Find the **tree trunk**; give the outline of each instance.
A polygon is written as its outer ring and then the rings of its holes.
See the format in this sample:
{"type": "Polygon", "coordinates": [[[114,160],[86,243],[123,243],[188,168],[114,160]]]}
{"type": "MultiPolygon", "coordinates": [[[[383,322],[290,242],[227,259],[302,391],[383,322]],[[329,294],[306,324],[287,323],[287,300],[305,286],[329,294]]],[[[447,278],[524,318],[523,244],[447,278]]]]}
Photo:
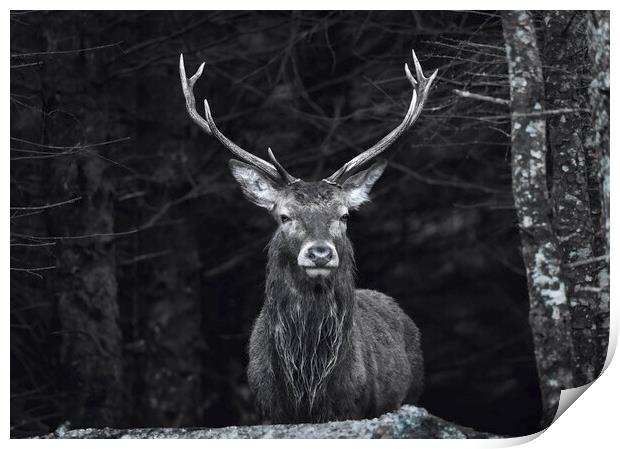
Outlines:
{"type": "MultiPolygon", "coordinates": [[[[143,329],[146,351],[138,373],[143,388],[139,404],[140,422],[152,426],[189,426],[202,421],[205,402],[202,389],[202,358],[205,347],[202,325],[200,279],[201,262],[199,258],[196,236],[199,231],[187,221],[193,211],[179,204],[173,208],[162,218],[172,219],[173,214],[179,211],[176,222],[146,230],[142,235],[142,246],[146,248],[155,243],[157,250],[169,251],[166,255],[141,264],[148,273],[146,285],[140,287],[137,293],[141,298],[143,329]]],[[[178,151],[171,151],[170,147],[175,147],[175,141],[163,141],[157,130],[153,130],[150,118],[154,111],[167,122],[172,123],[178,111],[161,104],[161,99],[151,94],[157,86],[141,83],[137,88],[138,102],[137,107],[136,142],[139,148],[148,148],[150,153],[157,156],[157,169],[170,171],[166,178],[157,180],[162,188],[158,208],[163,208],[178,200],[181,193],[192,187],[182,170],[182,162],[178,151]]],[[[168,76],[163,76],[162,84],[168,82],[168,76]]]]}
{"type": "Polygon", "coordinates": [[[145,386],[144,411],[148,416],[148,425],[177,426],[188,426],[201,421],[204,400],[201,388],[201,355],[204,348],[201,325],[199,270],[200,266],[197,248],[192,244],[191,231],[187,225],[178,225],[171,229],[167,229],[168,238],[177,235],[170,240],[178,243],[170,256],[159,259],[148,267],[152,270],[153,284],[143,290],[147,305],[145,327],[145,336],[147,343],[147,351],[143,374],[145,386]]]}
{"type": "Polygon", "coordinates": [[[603,218],[602,223],[606,240],[607,254],[609,254],[610,242],[609,230],[610,222],[610,191],[609,176],[610,144],[609,140],[610,134],[609,125],[610,71],[610,30],[609,11],[591,11],[589,17],[590,45],[593,79],[589,87],[590,101],[593,119],[593,129],[592,144],[597,150],[600,165],[599,170],[603,218]]]}
{"type": "Polygon", "coordinates": [[[586,68],[586,47],[582,37],[586,17],[583,12],[567,11],[551,11],[544,13],[543,54],[545,63],[549,68],[545,70],[546,109],[557,110],[573,110],[574,112],[553,115],[547,118],[548,145],[551,154],[552,174],[551,198],[553,207],[553,227],[558,239],[571,317],[572,333],[574,386],[580,386],[593,381],[601,369],[604,358],[597,336],[600,332],[597,323],[600,313],[600,295],[597,278],[602,263],[581,263],[595,256],[594,245],[596,230],[592,222],[586,159],[585,139],[589,126],[589,115],[583,111],[587,108],[587,99],[580,87],[586,68]]]}
{"type": "Polygon", "coordinates": [[[609,11],[593,11],[588,13],[588,24],[592,79],[589,86],[589,92],[592,121],[592,132],[588,140],[591,172],[591,191],[599,191],[601,211],[598,224],[602,231],[604,254],[599,254],[599,258],[603,258],[603,267],[599,272],[597,278],[600,295],[599,318],[597,324],[599,331],[597,338],[600,349],[600,358],[599,365],[603,364],[606,357],[606,350],[609,340],[609,267],[610,245],[610,133],[609,125],[610,103],[610,30],[609,11]]]}
{"type": "MultiPolygon", "coordinates": [[[[90,151],[81,150],[70,156],[51,158],[48,183],[51,202],[62,201],[75,197],[82,197],[74,206],[50,210],[48,217],[49,234],[53,237],[68,237],[56,240],[57,271],[52,288],[56,296],[56,310],[59,328],[60,346],[61,383],[66,393],[64,416],[75,426],[118,426],[122,408],[121,377],[121,337],[118,308],[114,242],[110,234],[114,232],[113,184],[106,175],[108,163],[90,151]]],[[[43,86],[46,117],[44,136],[48,145],[75,145],[106,141],[106,105],[96,101],[92,91],[93,86],[83,81],[103,69],[97,54],[85,52],[77,56],[68,57],[51,65],[48,75],[49,85],[43,86]]],[[[71,42],[61,42],[73,48],[87,47],[89,43],[81,39],[82,29],[73,29],[71,42]]],[[[48,51],[59,49],[56,41],[48,39],[48,51]]]]}
{"type": "Polygon", "coordinates": [[[571,366],[572,354],[570,312],[561,271],[561,256],[551,222],[551,209],[547,184],[546,158],[547,152],[545,119],[541,114],[544,102],[544,86],[541,62],[531,15],[525,11],[510,11],[503,14],[504,33],[509,71],[512,116],[511,137],[513,195],[521,234],[522,252],[527,275],[530,304],[530,325],[532,330],[543,405],[543,425],[549,425],[556,413],[561,389],[573,387],[571,366]]]}

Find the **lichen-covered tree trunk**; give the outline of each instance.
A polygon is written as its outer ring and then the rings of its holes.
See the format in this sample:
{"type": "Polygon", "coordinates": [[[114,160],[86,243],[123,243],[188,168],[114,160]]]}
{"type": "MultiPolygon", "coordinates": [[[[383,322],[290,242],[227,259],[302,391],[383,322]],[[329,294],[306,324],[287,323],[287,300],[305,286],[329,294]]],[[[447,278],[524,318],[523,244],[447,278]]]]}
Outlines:
{"type": "Polygon", "coordinates": [[[597,337],[601,355],[601,363],[604,363],[609,337],[609,267],[610,245],[610,112],[610,26],[609,11],[592,11],[588,13],[589,51],[591,62],[591,80],[588,91],[590,102],[592,121],[591,132],[588,142],[589,165],[591,169],[590,184],[590,191],[599,193],[600,200],[600,212],[598,225],[603,235],[603,251],[599,251],[598,258],[602,260],[603,266],[597,276],[598,290],[600,294],[599,318],[596,323],[599,330],[597,337]]]}
{"type": "Polygon", "coordinates": [[[601,298],[597,278],[603,262],[583,263],[596,257],[594,243],[597,230],[592,222],[586,156],[585,140],[590,127],[587,98],[581,87],[587,65],[586,44],[583,39],[586,14],[580,11],[549,11],[544,13],[541,51],[545,62],[545,89],[547,109],[554,110],[573,111],[548,116],[547,121],[547,131],[552,171],[551,196],[553,212],[553,227],[558,239],[571,316],[573,354],[574,358],[572,362],[575,387],[593,381],[602,368],[605,357],[605,345],[601,347],[598,336],[601,332],[598,325],[601,309],[601,298]]]}
{"type": "Polygon", "coordinates": [[[561,389],[573,387],[573,379],[571,367],[572,353],[570,312],[561,271],[561,255],[551,221],[551,208],[547,183],[546,157],[547,151],[545,118],[542,114],[544,102],[544,82],[541,62],[531,14],[526,11],[511,11],[503,13],[503,24],[510,83],[512,123],[511,128],[512,178],[513,194],[521,235],[523,258],[527,274],[530,304],[530,324],[533,336],[543,407],[543,425],[549,425],[556,412],[561,389]]]}
{"type": "Polygon", "coordinates": [[[610,223],[610,185],[609,174],[610,152],[609,108],[610,92],[610,24],[609,11],[590,11],[589,16],[590,46],[590,52],[592,63],[592,72],[593,78],[589,87],[589,91],[593,122],[593,128],[592,145],[596,150],[599,157],[599,172],[601,187],[602,210],[603,214],[602,220],[607,246],[607,254],[609,254],[610,239],[609,235],[610,223]]]}
{"type": "MultiPolygon", "coordinates": [[[[122,412],[121,350],[114,241],[110,234],[114,232],[114,187],[106,171],[110,165],[93,151],[84,149],[68,156],[50,158],[48,177],[49,199],[54,202],[80,197],[71,207],[52,209],[48,215],[49,234],[56,238],[57,267],[51,286],[55,294],[58,331],[60,342],[59,360],[61,377],[59,382],[65,393],[63,416],[75,426],[117,426],[122,412]]],[[[50,63],[48,78],[50,84],[43,86],[46,115],[44,137],[46,144],[72,146],[108,140],[106,128],[106,103],[96,103],[92,85],[84,81],[102,68],[95,53],[86,53],[50,63]]],[[[56,51],[60,45],[78,49],[91,43],[80,40],[81,30],[72,29],[68,40],[61,43],[50,39],[48,43],[48,51],[56,51]]]]}

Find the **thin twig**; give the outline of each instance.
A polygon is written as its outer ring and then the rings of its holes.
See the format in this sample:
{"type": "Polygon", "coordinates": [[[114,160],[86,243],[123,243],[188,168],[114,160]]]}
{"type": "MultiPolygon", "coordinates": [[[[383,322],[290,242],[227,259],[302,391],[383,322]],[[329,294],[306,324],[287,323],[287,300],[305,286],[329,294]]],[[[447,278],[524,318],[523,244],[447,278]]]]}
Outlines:
{"type": "Polygon", "coordinates": [[[131,139],[131,137],[126,137],[105,141],[89,144],[80,145],[80,144],[68,146],[59,146],[44,144],[10,136],[10,140],[28,144],[37,147],[50,149],[71,150],[76,150],[108,145],[123,142],[131,139]]]}
{"type": "Polygon", "coordinates": [[[154,258],[166,255],[170,253],[172,251],[168,250],[161,250],[163,251],[159,251],[145,254],[137,256],[127,260],[121,261],[121,265],[128,265],[154,258]]]}
{"type": "Polygon", "coordinates": [[[56,245],[56,242],[46,242],[42,243],[11,243],[10,246],[29,247],[36,247],[51,246],[56,245]]]}
{"type": "Polygon", "coordinates": [[[79,196],[74,198],[64,201],[56,203],[39,206],[22,206],[10,207],[10,210],[19,210],[23,211],[30,210],[30,211],[35,210],[42,210],[51,208],[72,203],[81,200],[83,196],[79,196]]]}
{"type": "Polygon", "coordinates": [[[123,236],[133,234],[138,232],[142,230],[142,228],[139,228],[131,230],[122,232],[102,233],[96,233],[83,235],[69,236],[32,236],[33,238],[43,240],[72,240],[89,238],[100,237],[112,237],[123,236]]]}
{"type": "Polygon", "coordinates": [[[21,53],[15,53],[10,55],[11,58],[20,58],[34,56],[54,55],[65,54],[79,53],[107,48],[117,46],[123,42],[121,41],[115,43],[92,47],[87,48],[70,50],[48,51],[43,52],[21,53]]]}
{"type": "Polygon", "coordinates": [[[504,105],[510,105],[510,100],[478,94],[470,92],[457,89],[453,89],[453,92],[465,98],[470,98],[494,103],[504,105]]]}
{"type": "Polygon", "coordinates": [[[36,61],[38,62],[19,64],[15,65],[11,65],[10,68],[13,69],[27,67],[42,65],[45,62],[41,61],[36,61]]]}
{"type": "Polygon", "coordinates": [[[518,118],[522,118],[524,117],[529,118],[544,117],[548,116],[557,115],[579,113],[588,113],[592,111],[587,108],[561,108],[563,109],[544,110],[544,111],[528,113],[521,113],[513,112],[512,114],[491,116],[478,117],[478,119],[483,120],[503,119],[518,118]]]}
{"type": "Polygon", "coordinates": [[[14,271],[25,272],[29,274],[31,274],[40,278],[41,280],[44,277],[40,274],[36,272],[41,271],[42,271],[54,269],[57,267],[55,266],[48,266],[48,267],[26,268],[20,268],[10,267],[10,270],[14,271]]]}

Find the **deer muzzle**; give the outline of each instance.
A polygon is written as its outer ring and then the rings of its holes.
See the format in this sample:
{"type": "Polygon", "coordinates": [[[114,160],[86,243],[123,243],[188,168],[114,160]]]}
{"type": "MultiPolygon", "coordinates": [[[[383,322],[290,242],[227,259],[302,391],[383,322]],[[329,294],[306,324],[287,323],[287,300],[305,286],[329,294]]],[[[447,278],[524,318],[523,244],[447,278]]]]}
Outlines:
{"type": "Polygon", "coordinates": [[[333,270],[339,266],[339,259],[337,251],[333,243],[326,241],[312,241],[304,244],[301,249],[298,255],[298,265],[308,276],[313,277],[319,276],[324,277],[330,275],[333,270]]]}

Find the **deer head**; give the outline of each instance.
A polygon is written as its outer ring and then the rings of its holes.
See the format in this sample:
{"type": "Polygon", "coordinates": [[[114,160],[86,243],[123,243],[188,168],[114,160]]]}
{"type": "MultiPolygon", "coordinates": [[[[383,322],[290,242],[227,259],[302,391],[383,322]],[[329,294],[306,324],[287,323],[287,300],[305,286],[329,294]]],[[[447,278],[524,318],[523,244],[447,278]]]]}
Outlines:
{"type": "Polygon", "coordinates": [[[270,246],[278,248],[277,252],[283,263],[301,279],[326,282],[340,269],[343,262],[343,255],[353,255],[346,234],[348,214],[369,200],[370,191],[385,169],[386,162],[376,162],[364,170],[360,170],[390,147],[396,140],[414,124],[421,112],[437,72],[426,78],[412,49],[416,78],[411,73],[406,63],[405,73],[413,88],[411,102],[403,121],[380,141],[345,164],[330,176],[318,182],[305,182],[289,174],[277,160],[269,147],[268,152],[270,163],[242,149],[219,131],[213,119],[208,101],[204,99],[205,119],[197,112],[193,89],[204,68],[204,62],[191,78],[187,78],[182,53],[179,62],[180,77],[189,115],[206,133],[215,137],[239,160],[230,159],[230,167],[233,175],[250,201],[270,212],[279,225],[270,246]]]}

